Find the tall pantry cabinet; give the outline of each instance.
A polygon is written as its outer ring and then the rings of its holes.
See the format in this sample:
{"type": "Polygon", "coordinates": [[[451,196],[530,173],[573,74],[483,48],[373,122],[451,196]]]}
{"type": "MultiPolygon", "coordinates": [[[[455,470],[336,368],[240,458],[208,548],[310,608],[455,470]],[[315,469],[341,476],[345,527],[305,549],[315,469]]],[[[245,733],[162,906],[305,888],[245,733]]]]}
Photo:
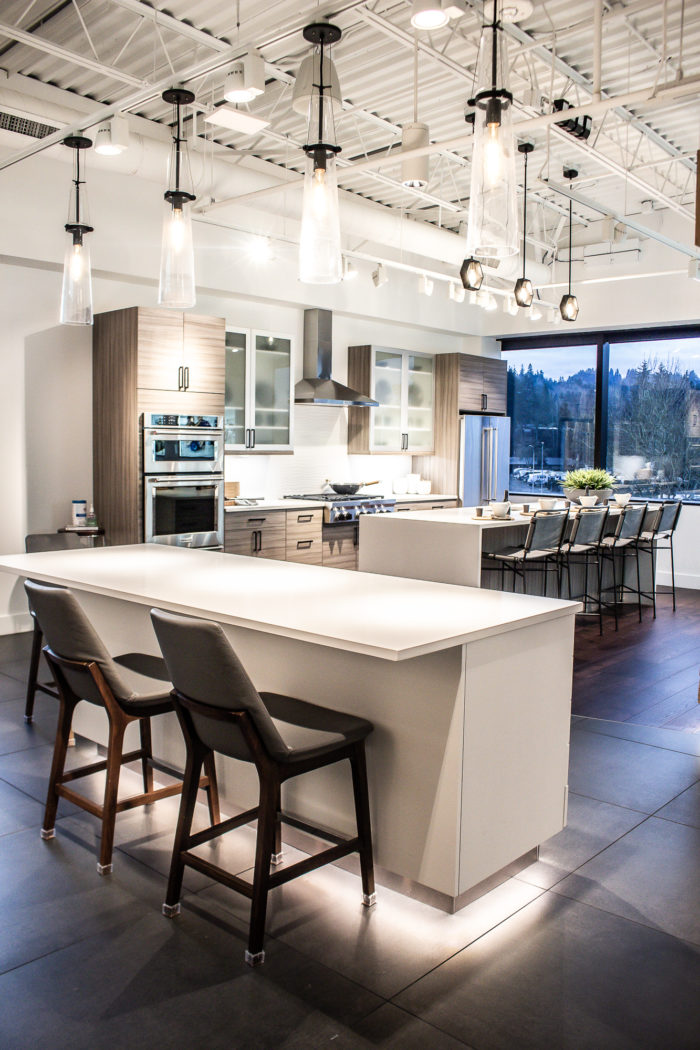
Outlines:
{"type": "Polygon", "coordinates": [[[141,481],[141,443],[140,420],[143,413],[154,411],[196,415],[224,413],[225,369],[225,319],[155,308],[133,307],[95,315],[93,334],[93,488],[96,513],[105,530],[105,542],[110,545],[142,542],[143,495],[141,481]]]}

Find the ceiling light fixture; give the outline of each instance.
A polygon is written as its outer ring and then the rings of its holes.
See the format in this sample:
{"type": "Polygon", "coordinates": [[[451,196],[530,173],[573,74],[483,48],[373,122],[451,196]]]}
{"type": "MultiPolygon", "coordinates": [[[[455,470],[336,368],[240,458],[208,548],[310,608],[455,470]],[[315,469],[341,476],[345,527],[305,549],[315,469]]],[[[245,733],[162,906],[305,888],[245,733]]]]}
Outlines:
{"type": "Polygon", "coordinates": [[[517,316],[519,311],[518,304],[513,295],[509,294],[505,296],[503,303],[503,312],[511,316],[517,316]]]}
{"type": "MultiPolygon", "coordinates": [[[[429,126],[418,121],[418,47],[416,39],[414,50],[413,103],[413,122],[402,126],[402,152],[428,146],[429,142],[429,126]]],[[[412,157],[402,160],[401,171],[401,182],[405,187],[415,189],[423,189],[429,182],[429,156],[426,154],[422,156],[412,157]]]]}
{"type": "MultiPolygon", "coordinates": [[[[576,321],[579,313],[579,304],[576,296],[572,294],[571,285],[572,261],[572,198],[569,196],[569,245],[568,268],[568,293],[562,297],[559,308],[561,317],[564,321],[572,322],[576,321]]],[[[565,168],[562,175],[571,182],[578,176],[578,170],[571,168],[565,168]]]]}
{"type": "Polygon", "coordinates": [[[328,23],[312,23],[303,30],[304,38],[319,48],[319,77],[311,97],[307,143],[303,148],[306,154],[306,163],[299,257],[299,277],[302,282],[317,284],[338,283],[342,277],[342,264],[336,162],[340,148],[336,143],[332,100],[328,92],[328,82],[324,65],[324,49],[341,39],[341,29],[328,23]]]}
{"type": "Polygon", "coordinates": [[[271,262],[274,257],[273,247],[269,237],[265,236],[252,236],[247,247],[247,254],[250,260],[257,264],[265,264],[271,262]]]}
{"type": "Polygon", "coordinates": [[[388,283],[389,277],[383,265],[380,262],[372,273],[372,280],[376,288],[379,288],[388,283]]]}
{"type": "Polygon", "coordinates": [[[226,78],[224,85],[224,97],[228,102],[239,103],[249,102],[265,92],[265,67],[264,60],[257,50],[252,50],[245,55],[243,59],[235,62],[226,78]]]}
{"type": "Polygon", "coordinates": [[[424,274],[419,277],[419,293],[429,297],[432,296],[434,288],[434,282],[431,278],[424,274]]]}
{"type": "Polygon", "coordinates": [[[256,117],[245,111],[229,106],[224,105],[216,107],[211,113],[205,115],[203,120],[207,123],[217,125],[239,133],[249,135],[256,134],[269,125],[270,121],[256,117]]]}
{"type": "Polygon", "coordinates": [[[464,288],[471,291],[478,291],[483,281],[483,269],[481,264],[478,259],[471,257],[464,260],[460,269],[460,276],[464,288]]]}
{"type": "Polygon", "coordinates": [[[195,305],[194,258],[190,207],[196,197],[191,190],[192,182],[186,143],[182,130],[181,107],[195,101],[195,93],[183,88],[173,88],[165,91],[162,96],[163,100],[174,107],[173,122],[173,146],[171,154],[168,183],[169,187],[163,195],[166,203],[162,241],[158,301],[159,305],[174,308],[185,309],[195,305]]]}
{"type": "Polygon", "coordinates": [[[472,162],[466,256],[492,256],[503,258],[516,254],[518,250],[517,198],[512,120],[512,94],[508,88],[507,48],[504,38],[500,39],[501,27],[498,17],[499,3],[495,0],[492,24],[484,26],[479,48],[476,77],[477,92],[468,102],[475,112],[474,143],[472,162]]]}
{"type": "Polygon", "coordinates": [[[440,0],[413,0],[411,18],[411,25],[417,30],[432,30],[441,28],[448,24],[449,18],[447,11],[440,0]]]}
{"type": "Polygon", "coordinates": [[[117,156],[129,148],[129,126],[127,118],[122,116],[116,116],[99,127],[96,135],[94,149],[97,154],[108,156],[117,156]]]}
{"type": "Polygon", "coordinates": [[[449,282],[449,299],[457,303],[461,303],[464,302],[466,294],[465,288],[453,282],[449,282]]]}
{"type": "Polygon", "coordinates": [[[352,261],[344,257],[343,262],[343,280],[347,281],[356,279],[358,275],[358,271],[352,261]]]}
{"type": "Polygon", "coordinates": [[[526,242],[527,220],[527,176],[528,154],[534,150],[534,145],[529,142],[523,142],[518,145],[518,151],[524,155],[523,217],[522,277],[517,279],[514,289],[515,301],[519,307],[530,308],[533,298],[533,289],[531,281],[526,278],[526,242]]]}
{"type": "Polygon", "coordinates": [[[64,138],[64,145],[74,150],[75,169],[69,211],[72,216],[64,227],[69,236],[65,254],[60,313],[61,324],[90,325],[93,319],[90,256],[88,243],[84,239],[86,234],[93,232],[93,227],[88,223],[87,204],[85,194],[81,197],[81,187],[85,184],[81,174],[80,162],[81,152],[92,147],[92,140],[80,135],[64,138]]]}

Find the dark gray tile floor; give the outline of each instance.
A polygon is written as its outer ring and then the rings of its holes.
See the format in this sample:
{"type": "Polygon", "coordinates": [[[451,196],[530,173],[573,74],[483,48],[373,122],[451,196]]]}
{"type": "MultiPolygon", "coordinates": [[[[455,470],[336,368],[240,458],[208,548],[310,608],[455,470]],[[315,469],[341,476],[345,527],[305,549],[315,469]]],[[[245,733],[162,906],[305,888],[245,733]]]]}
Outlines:
{"type": "MultiPolygon", "coordinates": [[[[700,897],[700,739],[699,735],[577,717],[572,722],[569,824],[562,833],[541,846],[539,861],[453,917],[379,887],[376,909],[361,908],[358,879],[337,867],[321,869],[272,893],[264,967],[251,972],[243,962],[248,910],[246,902],[195,872],[187,873],[181,917],[169,922],[160,913],[178,800],[171,799],[121,815],[117,824],[114,874],[102,879],[95,871],[98,824],[90,815],[62,803],[54,841],[43,842],[39,835],[56,709],[55,701],[39,696],[34,727],[22,723],[23,683],[28,652],[27,636],[0,637],[0,1047],[4,1050],[103,1048],[145,1050],[315,1050],[326,1047],[342,1050],[678,1050],[700,1047],[700,897]]],[[[246,827],[225,841],[204,848],[238,871],[250,869],[254,836],[246,827]]],[[[70,760],[84,760],[95,749],[80,741],[70,760]]]]}

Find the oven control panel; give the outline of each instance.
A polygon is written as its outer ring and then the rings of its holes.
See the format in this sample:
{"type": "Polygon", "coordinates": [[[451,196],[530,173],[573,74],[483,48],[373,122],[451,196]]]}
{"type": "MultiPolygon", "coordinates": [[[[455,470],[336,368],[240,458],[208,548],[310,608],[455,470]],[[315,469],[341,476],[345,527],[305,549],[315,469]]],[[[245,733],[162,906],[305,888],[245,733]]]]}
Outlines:
{"type": "Polygon", "coordinates": [[[146,413],[144,417],[144,428],[202,428],[219,429],[223,426],[222,417],[215,415],[186,415],[159,413],[146,413]]]}

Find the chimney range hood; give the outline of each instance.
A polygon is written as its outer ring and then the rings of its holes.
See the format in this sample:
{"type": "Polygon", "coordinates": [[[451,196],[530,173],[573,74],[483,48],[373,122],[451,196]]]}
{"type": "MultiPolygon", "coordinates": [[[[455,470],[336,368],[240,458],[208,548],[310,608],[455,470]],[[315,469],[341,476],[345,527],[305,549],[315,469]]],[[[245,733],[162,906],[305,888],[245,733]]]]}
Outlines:
{"type": "Polygon", "coordinates": [[[331,377],[332,353],[332,312],[324,309],[308,309],[304,311],[303,377],[295,386],[295,404],[342,405],[350,405],[364,407],[378,407],[378,402],[338,382],[331,377]]]}

